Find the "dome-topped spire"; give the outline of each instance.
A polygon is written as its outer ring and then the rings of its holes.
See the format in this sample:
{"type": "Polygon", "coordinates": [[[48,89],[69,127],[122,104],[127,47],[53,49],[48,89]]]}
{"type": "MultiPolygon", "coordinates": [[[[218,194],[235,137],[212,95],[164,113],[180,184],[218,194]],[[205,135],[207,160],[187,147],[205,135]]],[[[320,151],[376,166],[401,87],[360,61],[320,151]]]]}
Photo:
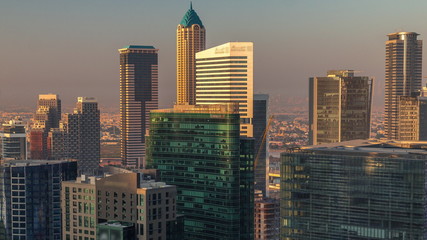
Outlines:
{"type": "Polygon", "coordinates": [[[197,24],[201,26],[199,27],[204,27],[202,22],[197,14],[193,9],[192,4],[192,2],[190,2],[190,8],[186,13],[182,19],[180,23],[182,25],[185,27],[190,27],[195,24],[197,24]]]}

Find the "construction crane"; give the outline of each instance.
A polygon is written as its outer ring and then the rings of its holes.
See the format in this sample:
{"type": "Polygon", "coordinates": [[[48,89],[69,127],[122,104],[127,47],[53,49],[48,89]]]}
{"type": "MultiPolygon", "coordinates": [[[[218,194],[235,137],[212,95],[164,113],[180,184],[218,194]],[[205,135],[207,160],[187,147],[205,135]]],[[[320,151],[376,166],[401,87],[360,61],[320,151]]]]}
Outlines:
{"type": "MultiPolygon", "coordinates": [[[[268,134],[268,132],[270,128],[270,126],[274,118],[274,115],[270,115],[269,119],[268,117],[266,128],[265,128],[263,133],[261,137],[262,138],[258,140],[257,144],[259,144],[259,146],[257,150],[257,154],[255,159],[254,162],[254,167],[258,166],[257,165],[257,163],[261,155],[261,150],[264,144],[265,144],[266,138],[268,134]]],[[[266,167],[268,167],[267,165],[266,167]]]]}

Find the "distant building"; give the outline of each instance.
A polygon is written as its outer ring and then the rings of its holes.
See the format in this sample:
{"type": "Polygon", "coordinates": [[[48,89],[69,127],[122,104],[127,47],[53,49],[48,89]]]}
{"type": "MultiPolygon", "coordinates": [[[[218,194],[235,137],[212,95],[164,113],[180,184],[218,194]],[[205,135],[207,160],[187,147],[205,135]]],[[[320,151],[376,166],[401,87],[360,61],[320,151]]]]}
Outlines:
{"type": "Polygon", "coordinates": [[[74,181],[63,182],[63,187],[62,194],[63,200],[62,204],[63,214],[63,239],[86,238],[96,238],[96,231],[98,231],[98,237],[105,234],[108,229],[113,231],[108,233],[114,235],[115,230],[120,230],[122,235],[126,235],[133,234],[132,238],[122,238],[125,239],[139,239],[143,240],[158,239],[174,239],[175,234],[179,235],[180,227],[177,226],[176,217],[176,188],[161,182],[156,182],[152,180],[144,180],[143,174],[132,172],[125,172],[103,177],[91,177],[83,176],[74,181]],[[113,227],[110,221],[120,221],[122,226],[113,227]]]}
{"type": "Polygon", "coordinates": [[[197,68],[196,75],[197,80],[196,89],[196,104],[200,105],[205,104],[220,104],[232,102],[239,103],[239,111],[241,118],[240,132],[242,136],[250,137],[254,137],[253,128],[254,109],[253,102],[253,42],[231,42],[196,53],[196,64],[197,68]]]}
{"type": "Polygon", "coordinates": [[[67,131],[66,124],[64,123],[60,123],[60,127],[58,128],[53,128],[48,132],[47,141],[48,159],[52,159],[57,160],[67,159],[68,157],[69,146],[67,142],[67,131]]]}
{"type": "Polygon", "coordinates": [[[40,94],[38,100],[37,108],[36,112],[34,116],[34,120],[30,134],[30,155],[31,159],[42,159],[40,160],[48,159],[47,139],[50,129],[59,127],[59,122],[61,119],[61,101],[57,94],[40,94]]]}
{"type": "Polygon", "coordinates": [[[185,104],[194,105],[196,102],[196,66],[195,59],[196,53],[205,49],[206,39],[206,30],[202,22],[190,4],[190,8],[186,13],[177,27],[177,68],[176,67],[177,75],[177,104],[185,104]]]}
{"type": "Polygon", "coordinates": [[[228,240],[243,239],[248,240],[253,239],[253,204],[254,194],[253,185],[254,179],[253,174],[254,146],[253,139],[241,138],[239,128],[240,119],[238,106],[235,102],[224,105],[175,105],[173,109],[156,110],[151,112],[151,124],[147,152],[147,163],[155,168],[159,169],[161,181],[177,186],[177,214],[184,214],[184,239],[219,239],[228,240]]]}
{"type": "Polygon", "coordinates": [[[69,158],[78,160],[79,173],[88,174],[93,174],[98,171],[100,159],[100,112],[98,108],[98,104],[96,99],[91,97],[79,97],[73,113],[66,116],[67,131],[66,136],[66,144],[68,156],[69,158]]]}
{"type": "Polygon", "coordinates": [[[120,103],[121,125],[121,154],[122,164],[127,167],[140,168],[143,164],[145,153],[145,135],[149,128],[149,112],[158,108],[158,50],[151,46],[130,45],[118,50],[120,53],[120,103]]]}
{"type": "Polygon", "coordinates": [[[354,76],[354,70],[333,70],[328,72],[328,77],[314,77],[309,79],[309,143],[312,145],[345,141],[357,139],[368,139],[370,136],[370,128],[373,79],[365,76],[354,76]]]}
{"type": "Polygon", "coordinates": [[[267,196],[268,178],[269,160],[267,152],[268,140],[268,131],[267,126],[268,116],[269,94],[254,94],[254,105],[253,130],[255,141],[255,187],[254,185],[255,190],[261,190],[264,196],[267,196]]]}
{"type": "Polygon", "coordinates": [[[26,126],[22,121],[18,120],[11,120],[7,123],[2,124],[4,131],[0,132],[1,144],[2,149],[1,156],[2,159],[6,159],[25,160],[27,157],[27,151],[26,130],[26,126]]]}
{"type": "Polygon", "coordinates": [[[420,96],[420,92],[411,94],[413,96],[400,96],[398,104],[398,134],[397,139],[404,141],[412,141],[427,140],[427,96],[422,95],[420,96]]]}
{"type": "Polygon", "coordinates": [[[390,38],[386,42],[385,87],[385,113],[384,126],[387,138],[393,140],[398,138],[398,106],[400,96],[410,96],[412,92],[420,91],[422,86],[422,40],[417,40],[418,33],[412,32],[397,32],[386,35],[390,38]]]}
{"type": "Polygon", "coordinates": [[[0,181],[1,185],[0,192],[2,199],[0,218],[5,228],[6,239],[50,239],[61,240],[61,182],[75,179],[77,175],[77,163],[70,161],[21,160],[13,160],[7,161],[0,167],[0,181]]]}
{"type": "Polygon", "coordinates": [[[425,208],[427,180],[426,170],[427,156],[427,142],[397,142],[358,140],[344,142],[305,147],[281,154],[281,239],[357,239],[361,240],[384,239],[425,239],[427,217],[425,208]]]}

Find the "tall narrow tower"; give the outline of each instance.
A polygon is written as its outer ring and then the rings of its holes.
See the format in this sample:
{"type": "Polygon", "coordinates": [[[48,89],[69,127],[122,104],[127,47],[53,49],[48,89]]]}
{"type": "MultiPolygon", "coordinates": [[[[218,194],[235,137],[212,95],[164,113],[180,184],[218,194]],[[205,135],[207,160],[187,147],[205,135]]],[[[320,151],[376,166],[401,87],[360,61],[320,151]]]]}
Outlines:
{"type": "Polygon", "coordinates": [[[196,83],[196,76],[195,55],[196,53],[205,49],[206,36],[205,38],[206,31],[204,25],[197,14],[193,9],[191,4],[189,9],[186,13],[177,28],[177,104],[187,104],[194,105],[196,101],[195,95],[196,83]]]}
{"type": "Polygon", "coordinates": [[[396,32],[388,35],[389,39],[386,43],[386,55],[385,78],[385,129],[387,138],[392,139],[398,139],[398,103],[401,96],[410,96],[412,92],[415,92],[421,90],[422,84],[422,40],[417,40],[418,33],[413,32],[396,32]]]}
{"type": "Polygon", "coordinates": [[[100,112],[98,108],[98,104],[96,99],[92,97],[78,97],[78,99],[73,114],[67,114],[67,151],[70,158],[78,160],[78,171],[82,174],[96,174],[98,170],[100,159],[100,112]]]}
{"type": "Polygon", "coordinates": [[[158,108],[158,50],[152,46],[130,45],[118,50],[120,53],[120,103],[121,125],[121,154],[122,164],[127,167],[141,167],[145,156],[145,134],[149,127],[149,115],[150,111],[158,108]]]}

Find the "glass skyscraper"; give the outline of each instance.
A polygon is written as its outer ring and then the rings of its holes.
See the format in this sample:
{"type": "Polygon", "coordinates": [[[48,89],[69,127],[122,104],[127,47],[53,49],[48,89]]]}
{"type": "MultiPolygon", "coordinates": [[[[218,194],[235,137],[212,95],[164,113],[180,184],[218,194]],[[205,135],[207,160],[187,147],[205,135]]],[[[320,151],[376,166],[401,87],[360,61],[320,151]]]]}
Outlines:
{"type": "Polygon", "coordinates": [[[0,167],[0,193],[1,199],[0,204],[1,208],[0,215],[1,225],[5,227],[6,236],[0,236],[8,239],[61,240],[61,181],[74,180],[77,176],[77,162],[73,161],[35,160],[13,160],[7,161],[0,167]]]}
{"type": "Polygon", "coordinates": [[[320,145],[298,149],[291,149],[281,155],[281,239],[321,240],[327,239],[331,240],[354,239],[360,240],[377,239],[426,239],[426,182],[427,144],[423,142],[369,142],[365,140],[356,140],[346,142],[320,145]]]}
{"type": "Polygon", "coordinates": [[[253,152],[254,146],[253,139],[245,138],[241,140],[239,129],[240,117],[238,113],[238,104],[231,104],[224,105],[177,105],[172,109],[151,111],[151,120],[150,135],[148,140],[147,157],[148,164],[160,170],[161,181],[177,186],[177,214],[184,214],[184,229],[185,239],[211,239],[231,240],[240,239],[253,239],[253,152]]]}
{"type": "Polygon", "coordinates": [[[309,144],[314,145],[352,140],[357,139],[368,139],[370,135],[370,126],[373,79],[366,76],[355,76],[353,70],[329,70],[326,77],[314,77],[309,79],[309,144]]]}

